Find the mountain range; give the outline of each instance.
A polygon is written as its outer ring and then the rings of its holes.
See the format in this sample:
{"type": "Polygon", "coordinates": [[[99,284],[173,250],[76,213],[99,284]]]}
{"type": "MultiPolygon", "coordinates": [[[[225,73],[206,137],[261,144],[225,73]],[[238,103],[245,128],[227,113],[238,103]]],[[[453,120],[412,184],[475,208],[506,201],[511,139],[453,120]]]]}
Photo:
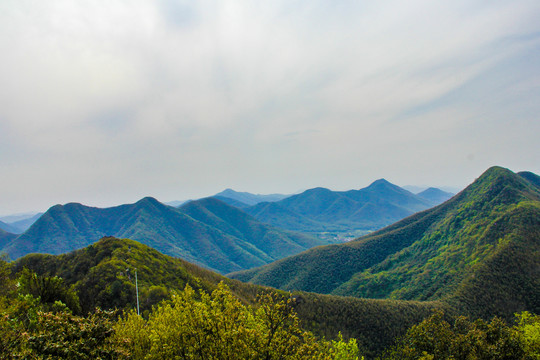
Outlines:
{"type": "Polygon", "coordinates": [[[217,199],[209,198],[190,202],[179,208],[167,206],[152,198],[144,198],[136,203],[103,209],[90,207],[75,203],[53,206],[44,214],[24,233],[15,237],[11,234],[0,234],[0,239],[5,243],[1,250],[14,259],[29,253],[41,253],[60,254],[87,246],[104,236],[113,236],[129,238],[140,241],[166,254],[179,257],[222,273],[245,269],[262,265],[324,243],[322,240],[306,235],[283,230],[259,222],[247,214],[217,199]]]}
{"type": "MultiPolygon", "coordinates": [[[[315,246],[343,241],[332,237],[314,237],[291,232],[290,229],[314,232],[331,229],[349,231],[358,227],[370,229],[376,228],[429,206],[440,199],[417,196],[383,180],[378,180],[365,189],[345,192],[335,192],[318,187],[290,197],[281,194],[257,195],[228,189],[209,198],[186,202],[177,208],[165,205],[152,198],[145,198],[136,203],[101,209],[74,203],[53,206],[44,214],[20,220],[12,224],[0,224],[4,231],[0,235],[0,251],[7,252],[13,259],[34,252],[58,254],[84,247],[104,236],[128,237],[145,243],[169,255],[178,256],[222,273],[226,273],[260,266],[281,258],[301,252],[315,246]]],[[[432,189],[432,195],[445,196],[440,190],[432,189]]]]}
{"type": "Polygon", "coordinates": [[[282,228],[295,231],[314,232],[364,230],[372,231],[393,223],[416,212],[430,208],[450,198],[453,195],[437,189],[430,189],[420,194],[416,195],[381,178],[362,190],[334,191],[324,188],[318,188],[310,189],[300,194],[291,196],[279,201],[259,203],[253,206],[242,209],[259,220],[282,228]]]}
{"type": "MultiPolygon", "coordinates": [[[[319,246],[254,269],[229,274],[229,279],[181,259],[170,257],[136,241],[106,237],[96,243],[63,255],[28,254],[14,262],[14,269],[28,268],[46,276],[60,276],[79,293],[85,310],[98,305],[104,308],[131,308],[134,304],[133,271],[138,269],[142,307],[146,309],[170,295],[172,290],[180,290],[187,284],[209,291],[223,280],[242,301],[251,303],[260,291],[270,291],[292,297],[292,303],[304,327],[320,336],[334,338],[338,333],[358,339],[366,354],[373,356],[389,345],[412,325],[419,322],[435,310],[442,310],[448,315],[466,315],[490,319],[496,315],[510,321],[517,311],[540,312],[540,176],[529,172],[514,173],[498,166],[489,169],[459,194],[438,206],[416,213],[378,231],[344,244],[319,246]],[[294,291],[291,294],[259,285],[294,291]]],[[[79,204],[52,207],[43,217],[56,220],[43,223],[44,234],[61,234],[64,224],[74,225],[69,239],[80,241],[76,234],[87,233],[125,232],[126,236],[143,235],[161,240],[174,233],[203,243],[196,250],[223,246],[215,239],[197,238],[195,233],[201,231],[204,237],[219,233],[229,236],[222,240],[242,246],[235,239],[267,236],[266,227],[240,210],[214,198],[190,202],[177,209],[162,204],[151,198],[146,198],[135,204],[106,209],[87,208],[79,204]],[[175,227],[185,221],[192,232],[175,227]],[[77,212],[68,211],[68,207],[78,208],[77,212]]],[[[0,242],[18,248],[26,245],[20,236],[0,231],[0,242]]],[[[265,244],[254,242],[253,246],[270,257],[274,249],[265,244]]],[[[70,242],[59,235],[49,241],[70,242]]],[[[38,231],[41,218],[28,231],[38,231]]],[[[265,241],[273,243],[274,236],[265,241]]]]}
{"type": "Polygon", "coordinates": [[[27,230],[43,213],[38,213],[26,216],[22,215],[18,216],[10,216],[3,218],[5,220],[0,220],[0,229],[15,234],[20,234],[27,230]],[[12,221],[7,222],[5,218],[10,219],[16,219],[12,221]]]}
{"type": "Polygon", "coordinates": [[[217,198],[234,206],[238,207],[243,208],[255,205],[262,202],[272,202],[279,201],[290,196],[291,195],[275,194],[262,195],[260,194],[254,194],[247,192],[238,192],[229,188],[212,196],[217,198]]]}
{"type": "Polygon", "coordinates": [[[287,290],[300,290],[354,297],[433,301],[444,301],[477,316],[509,316],[524,309],[538,313],[540,309],[540,202],[540,176],[526,172],[516,174],[507,169],[494,167],[489,169],[473,183],[450,200],[436,207],[416,214],[371,234],[345,244],[323,246],[274,262],[266,266],[228,275],[233,278],[287,290]]]}

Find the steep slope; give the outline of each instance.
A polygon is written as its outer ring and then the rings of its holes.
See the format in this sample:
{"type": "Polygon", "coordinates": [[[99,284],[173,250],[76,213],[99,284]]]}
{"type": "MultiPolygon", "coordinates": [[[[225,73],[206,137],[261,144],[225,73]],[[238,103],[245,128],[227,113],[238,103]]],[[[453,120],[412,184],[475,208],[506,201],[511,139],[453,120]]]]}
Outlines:
{"type": "Polygon", "coordinates": [[[540,189],[524,178],[506,169],[495,167],[485,172],[481,177],[459,194],[447,202],[432,209],[416,214],[377,232],[346,244],[321,247],[276,262],[261,268],[230,275],[238,279],[285,289],[293,289],[362,297],[416,300],[447,300],[465,307],[472,312],[479,312],[482,305],[473,298],[470,305],[466,306],[465,293],[474,294],[477,298],[491,287],[504,286],[493,275],[494,266],[504,259],[528,268],[520,276],[526,284],[517,292],[509,280],[504,283],[508,300],[496,308],[502,313],[538,307],[540,296],[538,278],[539,264],[538,211],[540,204],[540,189]],[[516,297],[532,299],[528,301],[517,301],[516,297]],[[506,249],[513,249],[511,260],[506,249]],[[479,277],[491,282],[478,283],[479,277]]]}
{"type": "Polygon", "coordinates": [[[440,204],[448,200],[455,195],[455,194],[443,191],[437,188],[436,188],[431,187],[417,194],[420,197],[435,205],[440,204]]]}
{"type": "Polygon", "coordinates": [[[194,201],[181,207],[180,210],[194,219],[218,229],[225,233],[244,240],[250,244],[261,250],[272,259],[277,259],[301,252],[312,247],[325,244],[324,242],[316,238],[302,234],[283,230],[261,223],[249,215],[214,198],[206,198],[198,201],[194,201]]]}
{"type": "MultiPolygon", "coordinates": [[[[281,231],[270,226],[259,224],[248,215],[218,200],[207,199],[200,202],[193,202],[180,209],[164,205],[152,198],[145,198],[136,203],[103,209],[95,208],[73,203],[64,206],[58,205],[51,208],[23,234],[10,242],[4,249],[13,259],[32,252],[59,254],[87,246],[103,236],[112,236],[130,238],[140,241],[166,254],[183,258],[219,272],[229,272],[259,266],[321,244],[320,240],[307,236],[281,231]],[[194,218],[189,215],[187,209],[194,209],[198,203],[199,212],[192,211],[191,215],[201,214],[205,205],[220,210],[221,218],[208,216],[194,218]],[[228,220],[237,222],[229,225],[228,220]]],[[[212,210],[207,210],[207,214],[211,214],[212,210]]]]}
{"type": "Polygon", "coordinates": [[[362,230],[374,230],[392,223],[414,213],[432,207],[433,203],[415,195],[381,178],[364,189],[338,192],[323,188],[314,188],[274,203],[261,203],[244,210],[259,220],[284,228],[297,231],[314,232],[362,230]]]}
{"type": "Polygon", "coordinates": [[[523,171],[525,172],[519,172],[518,175],[531,183],[531,184],[540,189],[540,176],[537,175],[531,172],[523,171]]]}

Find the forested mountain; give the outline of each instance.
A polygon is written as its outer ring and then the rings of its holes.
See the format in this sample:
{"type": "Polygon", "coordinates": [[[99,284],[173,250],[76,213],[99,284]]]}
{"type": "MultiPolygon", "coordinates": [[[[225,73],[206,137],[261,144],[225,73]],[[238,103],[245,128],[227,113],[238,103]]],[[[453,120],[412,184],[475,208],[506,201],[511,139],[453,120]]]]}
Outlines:
{"type": "MultiPolygon", "coordinates": [[[[182,291],[187,283],[192,287],[210,292],[222,281],[226,283],[233,293],[245,303],[254,304],[257,294],[275,290],[230,279],[180,259],[164,255],[149,247],[132,240],[108,237],[101,240],[90,246],[63,255],[30,254],[17,260],[14,265],[15,273],[26,267],[42,276],[59,276],[79,294],[83,313],[91,310],[96,306],[106,309],[115,308],[132,308],[136,307],[135,282],[135,268],[137,272],[141,310],[146,311],[163,299],[168,299],[173,291],[182,291]]],[[[425,302],[359,299],[299,292],[292,294],[295,299],[294,307],[299,316],[303,327],[329,339],[335,338],[340,331],[345,338],[353,337],[359,339],[365,354],[373,354],[390,345],[395,337],[403,335],[409,327],[425,318],[435,309],[444,309],[450,311],[447,306],[439,302],[425,302]]],[[[287,297],[289,293],[281,293],[287,297]]]]}
{"type": "Polygon", "coordinates": [[[286,256],[294,254],[314,246],[321,245],[323,241],[309,236],[280,230],[266,224],[262,224],[243,212],[216,199],[205,199],[188,203],[179,209],[164,205],[152,198],[145,198],[136,203],[103,209],[90,207],[74,203],[53,206],[23,234],[13,239],[1,249],[15,259],[29,253],[42,253],[59,254],[87,246],[103,236],[113,236],[131,238],[142,242],[166,254],[180,257],[184,259],[223,273],[260,266],[286,256]]]}
{"type": "Polygon", "coordinates": [[[521,310],[540,311],[540,207],[540,190],[534,174],[515,174],[504,168],[492,167],[472,184],[452,199],[436,207],[416,214],[374,233],[345,244],[319,247],[256,269],[229,275],[233,278],[290,290],[294,289],[359,297],[416,300],[441,300],[479,316],[492,316],[496,314],[507,317],[521,310]]]}
{"type": "Polygon", "coordinates": [[[14,264],[14,271],[18,272],[25,267],[41,275],[62,277],[69,286],[73,286],[79,295],[83,312],[89,311],[98,306],[104,309],[136,307],[135,280],[136,269],[142,310],[146,310],[169,295],[172,290],[182,290],[188,282],[193,287],[210,291],[214,289],[219,282],[224,280],[235,292],[237,296],[249,302],[253,301],[259,286],[240,283],[233,280],[227,280],[222,276],[181,259],[165,255],[152,248],[133,240],[106,237],[84,248],[60,255],[38,254],[30,254],[16,260],[14,264]]]}
{"type": "Polygon", "coordinates": [[[290,230],[312,232],[363,230],[374,230],[390,224],[414,213],[428,208],[436,204],[431,200],[427,200],[388,182],[381,178],[362,190],[334,191],[324,188],[315,188],[296,195],[291,196],[280,201],[268,203],[260,203],[244,210],[259,220],[290,230]]]}
{"type": "Polygon", "coordinates": [[[528,181],[533,184],[537,187],[540,188],[540,176],[537,175],[531,172],[524,171],[522,172],[518,172],[517,174],[528,181]]]}

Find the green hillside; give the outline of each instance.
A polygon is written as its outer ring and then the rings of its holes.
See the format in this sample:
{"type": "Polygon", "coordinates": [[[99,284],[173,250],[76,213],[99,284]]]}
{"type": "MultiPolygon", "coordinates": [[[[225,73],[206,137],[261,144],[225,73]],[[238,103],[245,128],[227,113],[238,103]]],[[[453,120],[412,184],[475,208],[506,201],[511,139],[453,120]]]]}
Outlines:
{"type": "Polygon", "coordinates": [[[316,245],[323,245],[322,241],[306,235],[280,229],[262,223],[245,213],[214,198],[208,198],[197,201],[191,202],[181,207],[180,210],[194,219],[205,224],[209,225],[235,237],[249,241],[250,244],[261,250],[271,258],[276,259],[301,252],[316,245]]]}
{"type": "Polygon", "coordinates": [[[316,248],[256,269],[230,275],[234,278],[289,290],[301,290],[369,298],[384,298],[408,300],[444,300],[468,311],[473,314],[486,315],[498,314],[507,316],[519,310],[538,310],[540,295],[539,268],[540,188],[524,177],[502,168],[493,167],[462,192],[444,204],[414,215],[377,232],[346,244],[316,248]],[[499,300],[500,294],[505,294],[504,300],[499,300]]]}
{"type": "Polygon", "coordinates": [[[224,281],[234,290],[236,295],[248,302],[252,301],[260,287],[255,285],[243,284],[233,280],[229,280],[213,272],[178,258],[170,257],[136,241],[111,237],[106,237],[92,245],[62,255],[30,254],[16,260],[13,271],[17,272],[26,267],[41,275],[62,277],[69,286],[73,286],[79,295],[83,311],[89,311],[98,306],[104,309],[136,307],[135,282],[135,270],[136,268],[142,309],[147,311],[153,305],[167,297],[171,290],[182,290],[188,282],[194,288],[212,291],[220,281],[224,281]]]}
{"type": "MultiPolygon", "coordinates": [[[[169,298],[172,291],[183,290],[186,284],[208,292],[214,290],[221,281],[225,282],[235,295],[247,304],[255,303],[256,295],[264,291],[275,291],[258,285],[248,284],[230,279],[180,259],[164,255],[147,246],[132,240],[107,237],[85,248],[61,255],[31,254],[18,259],[14,264],[14,271],[19,272],[25,267],[43,276],[59,276],[78,293],[84,313],[99,305],[102,309],[119,308],[132,308],[136,307],[135,286],[135,268],[137,272],[141,311],[145,312],[160,301],[169,298]]],[[[447,306],[439,302],[425,302],[363,299],[299,292],[292,294],[295,299],[295,309],[299,316],[303,327],[321,336],[332,339],[340,332],[347,338],[353,337],[359,339],[363,347],[363,354],[373,354],[390,345],[395,337],[404,334],[407,329],[431,314],[434,309],[444,309],[450,311],[447,306]]]]}
{"type": "Polygon", "coordinates": [[[179,257],[222,273],[246,269],[266,264],[280,258],[298,253],[311,247],[323,244],[323,241],[306,235],[279,230],[271,226],[258,223],[255,219],[235,208],[215,199],[205,199],[187,204],[179,209],[164,205],[152,198],[144,198],[137,203],[104,209],[89,207],[79,204],[58,205],[51,208],[24,233],[9,242],[1,249],[15,259],[28,253],[41,253],[60,254],[87,246],[104,236],[113,236],[138,240],[166,254],[179,257]]]}
{"type": "Polygon", "coordinates": [[[384,179],[380,179],[363,189],[338,192],[323,188],[314,188],[297,195],[291,196],[280,201],[268,203],[260,203],[244,210],[259,220],[272,224],[279,227],[296,231],[313,232],[364,230],[374,230],[390,224],[414,213],[428,208],[436,204],[431,200],[427,200],[410,192],[390,183],[384,179]]]}

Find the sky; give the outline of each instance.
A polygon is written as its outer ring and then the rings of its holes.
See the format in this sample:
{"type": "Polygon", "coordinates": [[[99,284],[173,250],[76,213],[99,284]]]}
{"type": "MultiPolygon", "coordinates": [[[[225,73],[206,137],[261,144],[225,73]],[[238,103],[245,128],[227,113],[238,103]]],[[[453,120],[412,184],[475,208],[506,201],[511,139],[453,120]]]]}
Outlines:
{"type": "Polygon", "coordinates": [[[209,196],[227,188],[255,193],[288,193],[319,186],[336,190],[359,189],[382,177],[397,185],[415,185],[465,187],[493,164],[517,171],[527,170],[540,174],[540,2],[536,0],[399,1],[259,0],[79,0],[1,0],[0,9],[0,215],[46,210],[50,206],[72,202],[101,207],[132,203],[147,195],[164,202],[209,196]]]}

